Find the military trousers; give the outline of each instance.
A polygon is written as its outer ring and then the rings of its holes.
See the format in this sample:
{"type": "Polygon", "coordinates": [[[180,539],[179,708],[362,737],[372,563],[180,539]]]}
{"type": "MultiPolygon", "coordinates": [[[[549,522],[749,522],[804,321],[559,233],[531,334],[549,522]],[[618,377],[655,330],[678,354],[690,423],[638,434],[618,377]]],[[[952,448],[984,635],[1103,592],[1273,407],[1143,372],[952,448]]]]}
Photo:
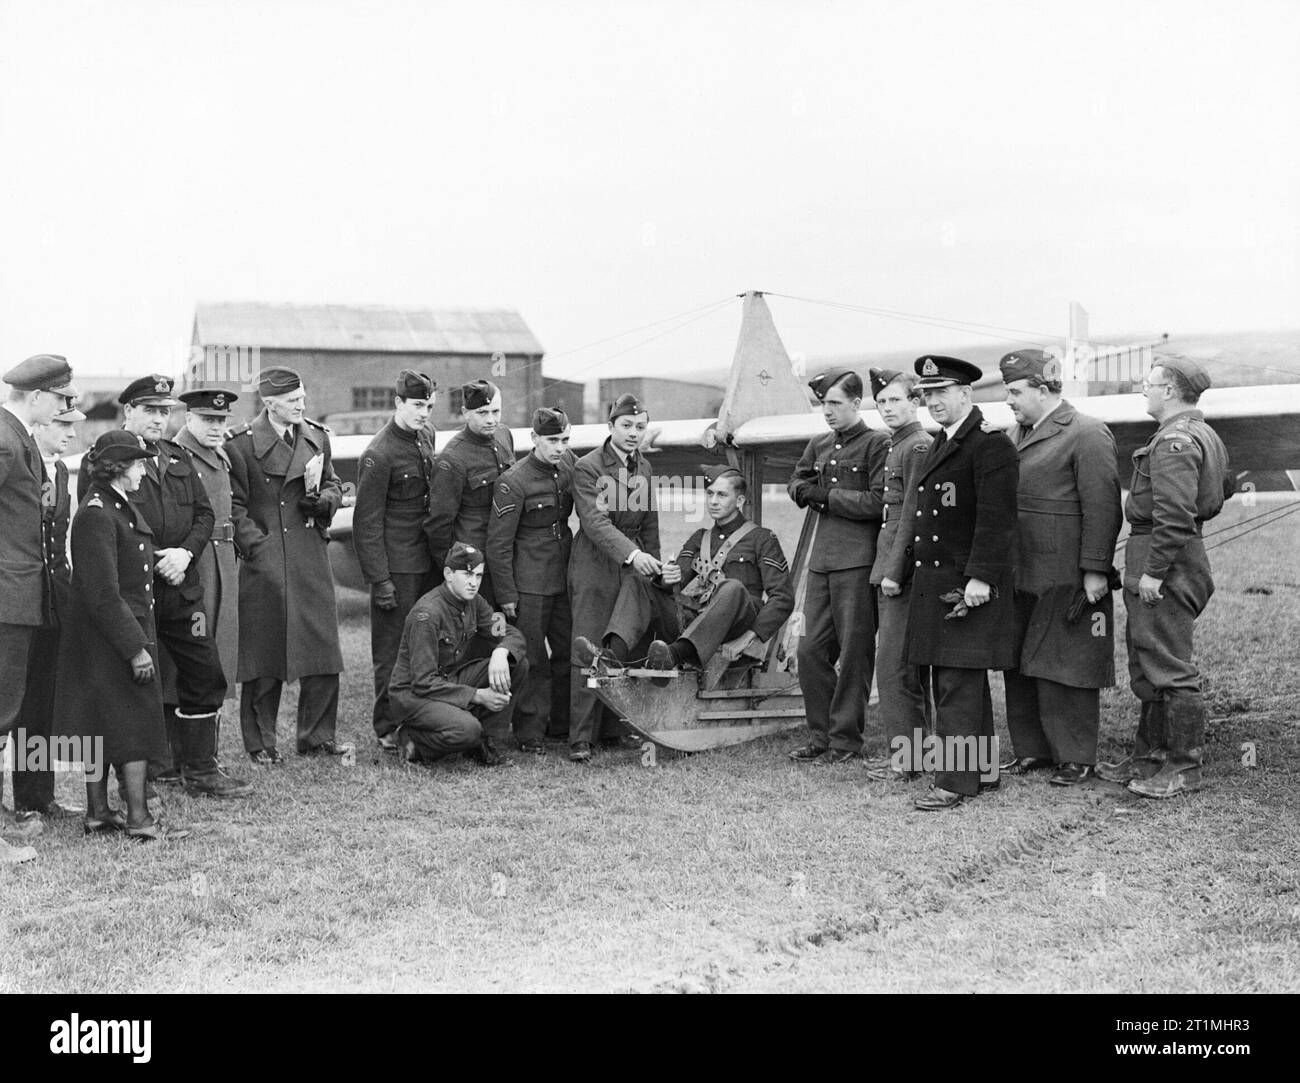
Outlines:
{"type": "Polygon", "coordinates": [[[1007,720],[1015,757],[1049,758],[1054,763],[1095,764],[1100,716],[1100,690],[1095,688],[1077,688],[1042,678],[1028,677],[1014,670],[1004,672],[1007,720]]]}
{"type": "Polygon", "coordinates": [[[372,719],[373,727],[377,737],[389,736],[398,724],[391,716],[388,693],[388,683],[395,663],[406,618],[416,601],[436,585],[432,572],[419,573],[390,573],[390,579],[395,588],[397,605],[392,609],[382,609],[376,605],[372,585],[370,606],[371,650],[375,696],[372,719]]]}
{"type": "Polygon", "coordinates": [[[937,787],[968,796],[978,795],[981,771],[977,768],[982,754],[992,771],[997,769],[998,754],[992,744],[994,736],[994,718],[987,670],[936,666],[931,669],[935,702],[935,730],[940,758],[934,781],[937,787]]]}
{"type": "MultiPolygon", "coordinates": [[[[31,639],[25,684],[15,728],[22,730],[25,739],[35,736],[48,743],[51,734],[59,641],[58,627],[35,628],[31,639]]],[[[54,798],[55,777],[53,770],[26,770],[13,772],[13,804],[15,812],[44,810],[54,798]]]]}
{"type": "Polygon", "coordinates": [[[22,689],[25,685],[32,639],[38,630],[37,626],[20,625],[0,623],[0,689],[6,690],[0,697],[0,743],[16,725],[22,705],[22,698],[13,690],[22,689]]]}
{"type": "MultiPolygon", "coordinates": [[[[474,704],[466,708],[445,701],[425,698],[405,691],[392,695],[393,710],[399,721],[399,739],[409,737],[415,747],[418,759],[435,760],[451,754],[476,749],[485,735],[500,740],[510,729],[511,717],[520,693],[526,686],[530,669],[528,659],[510,661],[512,695],[509,703],[500,711],[489,711],[484,705],[474,704]]],[[[489,658],[478,658],[466,662],[449,673],[448,678],[456,683],[476,688],[487,688],[488,682],[489,658]]]]}
{"type": "Polygon", "coordinates": [[[804,608],[805,627],[797,651],[799,683],[803,692],[811,745],[856,753],[861,750],[866,708],[874,671],[876,642],[875,590],[870,583],[870,566],[826,572],[809,571],[804,608]]]}
{"type": "MultiPolygon", "coordinates": [[[[304,675],[300,680],[297,716],[296,744],[298,752],[304,752],[335,738],[339,690],[339,674],[304,675]]],[[[241,689],[240,720],[245,749],[251,754],[263,749],[272,750],[276,749],[276,723],[284,682],[276,678],[264,677],[242,682],[241,689]]]]}
{"type": "Polygon", "coordinates": [[[678,638],[690,643],[702,665],[706,665],[722,644],[736,638],[752,628],[759,610],[748,590],[740,580],[727,579],[718,585],[706,606],[690,622],[678,638]]]}
{"type": "Polygon", "coordinates": [[[1161,589],[1164,598],[1152,606],[1143,602],[1137,590],[1150,542],[1150,535],[1131,535],[1125,547],[1124,599],[1127,613],[1126,638],[1131,690],[1143,702],[1161,702],[1167,692],[1200,693],[1199,668],[1192,662],[1193,632],[1195,623],[1215,590],[1201,537],[1192,538],[1166,574],[1161,589]]]}
{"type": "Polygon", "coordinates": [[[879,707],[886,744],[886,755],[892,752],[894,739],[902,737],[911,743],[917,730],[927,733],[932,731],[933,704],[928,702],[929,668],[908,664],[906,656],[906,637],[911,588],[908,583],[897,596],[888,597],[878,590],[876,599],[878,624],[875,664],[875,676],[879,697],[879,707]]]}
{"type": "Polygon", "coordinates": [[[618,595],[604,636],[618,635],[627,645],[633,659],[643,656],[651,638],[670,640],[677,638],[678,626],[674,597],[672,593],[660,589],[643,575],[622,576],[618,595]]]}
{"type": "Polygon", "coordinates": [[[181,590],[154,578],[156,635],[160,652],[167,655],[175,674],[175,704],[184,714],[205,714],[220,711],[228,684],[218,654],[214,635],[215,629],[204,610],[202,600],[186,601],[181,595],[181,590]]]}
{"type": "Polygon", "coordinates": [[[517,741],[539,740],[547,736],[561,740],[567,740],[570,723],[570,694],[572,623],[571,607],[567,594],[545,595],[520,592],[513,622],[526,640],[530,673],[528,687],[524,689],[512,723],[517,741]]]}

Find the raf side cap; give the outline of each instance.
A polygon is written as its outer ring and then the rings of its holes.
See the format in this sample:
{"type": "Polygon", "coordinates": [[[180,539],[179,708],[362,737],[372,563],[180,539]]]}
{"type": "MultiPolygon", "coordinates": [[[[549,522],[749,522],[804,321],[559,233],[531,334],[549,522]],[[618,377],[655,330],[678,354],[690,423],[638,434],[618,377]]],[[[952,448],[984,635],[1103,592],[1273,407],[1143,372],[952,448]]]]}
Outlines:
{"type": "Polygon", "coordinates": [[[818,400],[822,401],[831,387],[843,377],[854,373],[852,369],[840,367],[833,367],[826,370],[808,382],[808,385],[818,400]]]}
{"type": "Polygon", "coordinates": [[[49,354],[39,354],[30,357],[4,374],[2,381],[17,390],[28,391],[40,390],[69,397],[77,397],[79,393],[72,383],[72,370],[64,356],[49,354]]]}
{"type": "Polygon", "coordinates": [[[263,369],[257,374],[256,381],[259,394],[264,397],[269,396],[289,394],[302,387],[301,377],[296,371],[284,367],[274,366],[263,369]]]}
{"type": "Polygon", "coordinates": [[[1007,354],[1000,360],[999,365],[1004,383],[1009,384],[1017,380],[1035,378],[1049,382],[1061,382],[1061,365],[1059,360],[1048,352],[1037,349],[1020,349],[1007,354]]]}
{"type": "Polygon", "coordinates": [[[106,461],[125,461],[152,457],[152,453],[143,448],[139,438],[134,434],[122,429],[114,429],[102,433],[97,439],[90,453],[92,460],[97,462],[106,461]]]}
{"type": "Polygon", "coordinates": [[[124,405],[153,405],[173,407],[181,404],[178,400],[172,397],[174,382],[173,378],[160,374],[153,374],[135,380],[124,389],[118,397],[117,402],[124,405]]]}
{"type": "Polygon", "coordinates": [[[739,470],[726,464],[702,464],[699,468],[702,475],[706,480],[708,485],[712,485],[722,477],[730,476],[743,477],[739,470]]]}
{"type": "Polygon", "coordinates": [[[1152,368],[1158,366],[1167,371],[1176,371],[1185,379],[1195,394],[1199,395],[1211,387],[1212,383],[1210,375],[1195,361],[1180,355],[1156,355],[1152,360],[1152,368]]]}
{"type": "Polygon", "coordinates": [[[419,399],[426,400],[432,397],[437,388],[436,381],[424,373],[413,370],[404,369],[399,372],[395,386],[396,395],[405,399],[419,399]]]}
{"type": "Polygon", "coordinates": [[[480,379],[463,385],[462,392],[463,410],[476,410],[490,405],[499,393],[498,387],[490,381],[480,379]]]}
{"type": "Polygon", "coordinates": [[[236,393],[220,388],[210,388],[187,391],[178,397],[190,412],[203,414],[227,416],[231,413],[231,404],[239,398],[236,393]]]}
{"type": "Polygon", "coordinates": [[[607,419],[611,422],[622,416],[634,416],[642,413],[649,414],[648,407],[639,400],[634,394],[628,393],[622,395],[611,405],[607,419]]]}
{"type": "Polygon", "coordinates": [[[452,571],[472,571],[486,562],[484,553],[471,545],[456,541],[448,552],[444,562],[445,568],[452,571]]]}
{"type": "Polygon", "coordinates": [[[924,355],[914,361],[914,371],[921,378],[915,387],[921,390],[957,385],[973,385],[982,375],[982,370],[972,363],[956,358],[938,355],[924,355]]]}
{"type": "Polygon", "coordinates": [[[873,399],[894,380],[903,374],[897,370],[870,368],[868,372],[873,399]]]}
{"type": "Polygon", "coordinates": [[[535,411],[532,422],[532,431],[540,436],[552,436],[561,435],[569,428],[570,423],[566,413],[559,407],[546,408],[542,407],[535,411]]]}

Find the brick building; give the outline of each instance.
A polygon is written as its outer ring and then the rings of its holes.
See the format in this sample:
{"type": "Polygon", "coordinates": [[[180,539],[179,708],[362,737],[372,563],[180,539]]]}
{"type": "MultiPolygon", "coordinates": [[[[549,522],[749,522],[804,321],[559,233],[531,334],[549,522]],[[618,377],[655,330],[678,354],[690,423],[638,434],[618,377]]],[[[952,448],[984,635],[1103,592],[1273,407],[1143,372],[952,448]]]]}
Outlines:
{"type": "Polygon", "coordinates": [[[511,426],[529,425],[533,409],[542,403],[542,347],[518,313],[507,309],[448,310],[393,306],[307,305],[242,302],[198,304],[194,318],[191,354],[182,382],[184,390],[218,385],[240,390],[233,423],[252,418],[261,406],[251,381],[259,369],[278,364],[299,371],[306,387],[308,416],[318,420],[360,413],[391,414],[394,379],[402,367],[426,372],[437,382],[439,394],[432,419],[439,430],[456,428],[459,403],[450,390],[474,379],[488,378],[503,389],[503,419],[511,426]]]}

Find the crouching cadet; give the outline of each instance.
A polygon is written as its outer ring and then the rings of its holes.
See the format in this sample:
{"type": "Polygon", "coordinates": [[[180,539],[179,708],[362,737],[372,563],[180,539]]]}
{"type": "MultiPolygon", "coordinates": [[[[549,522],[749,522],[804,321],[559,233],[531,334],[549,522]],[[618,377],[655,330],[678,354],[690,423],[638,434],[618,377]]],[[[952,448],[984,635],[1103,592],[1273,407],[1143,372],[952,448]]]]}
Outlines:
{"type": "Polygon", "coordinates": [[[492,741],[508,732],[515,695],[526,683],[528,664],[524,636],[503,620],[479,594],[484,572],[484,555],[476,548],[457,542],[448,551],[443,572],[444,582],[418,600],[407,617],[389,685],[389,699],[398,727],[396,734],[400,755],[406,762],[432,761],[457,752],[468,752],[487,767],[503,762],[492,741]]]}
{"type": "Polygon", "coordinates": [[[707,508],[714,525],[694,532],[674,562],[666,563],[660,581],[665,589],[676,587],[687,626],[672,644],[657,639],[650,645],[648,668],[663,669],[705,665],[720,650],[725,661],[733,662],[743,656],[762,661],[768,642],[792,613],[794,595],[786,560],[774,533],[745,519],[746,482],[734,468],[705,468],[707,508]]]}

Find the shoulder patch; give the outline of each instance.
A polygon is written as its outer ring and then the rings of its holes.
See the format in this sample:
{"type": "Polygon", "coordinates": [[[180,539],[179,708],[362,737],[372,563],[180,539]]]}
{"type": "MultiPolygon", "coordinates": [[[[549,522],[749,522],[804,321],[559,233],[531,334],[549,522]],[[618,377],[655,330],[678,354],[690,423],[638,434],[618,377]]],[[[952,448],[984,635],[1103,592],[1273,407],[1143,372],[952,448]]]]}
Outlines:
{"type": "Polygon", "coordinates": [[[437,469],[442,470],[450,471],[452,468],[449,462],[445,459],[440,459],[437,463],[437,469]]]}
{"type": "Polygon", "coordinates": [[[375,459],[371,456],[368,455],[364,457],[363,456],[362,465],[366,467],[375,467],[375,459]]]}
{"type": "Polygon", "coordinates": [[[503,481],[499,485],[499,489],[501,493],[508,495],[510,494],[510,487],[508,483],[503,481]]]}
{"type": "Polygon", "coordinates": [[[430,613],[425,609],[415,611],[415,620],[418,622],[426,622],[430,620],[430,613]]]}
{"type": "Polygon", "coordinates": [[[914,445],[912,449],[914,453],[919,453],[923,454],[928,452],[930,445],[926,443],[919,443],[914,445]]]}
{"type": "Polygon", "coordinates": [[[101,508],[105,507],[99,495],[100,494],[93,494],[86,503],[87,507],[101,508]]]}

